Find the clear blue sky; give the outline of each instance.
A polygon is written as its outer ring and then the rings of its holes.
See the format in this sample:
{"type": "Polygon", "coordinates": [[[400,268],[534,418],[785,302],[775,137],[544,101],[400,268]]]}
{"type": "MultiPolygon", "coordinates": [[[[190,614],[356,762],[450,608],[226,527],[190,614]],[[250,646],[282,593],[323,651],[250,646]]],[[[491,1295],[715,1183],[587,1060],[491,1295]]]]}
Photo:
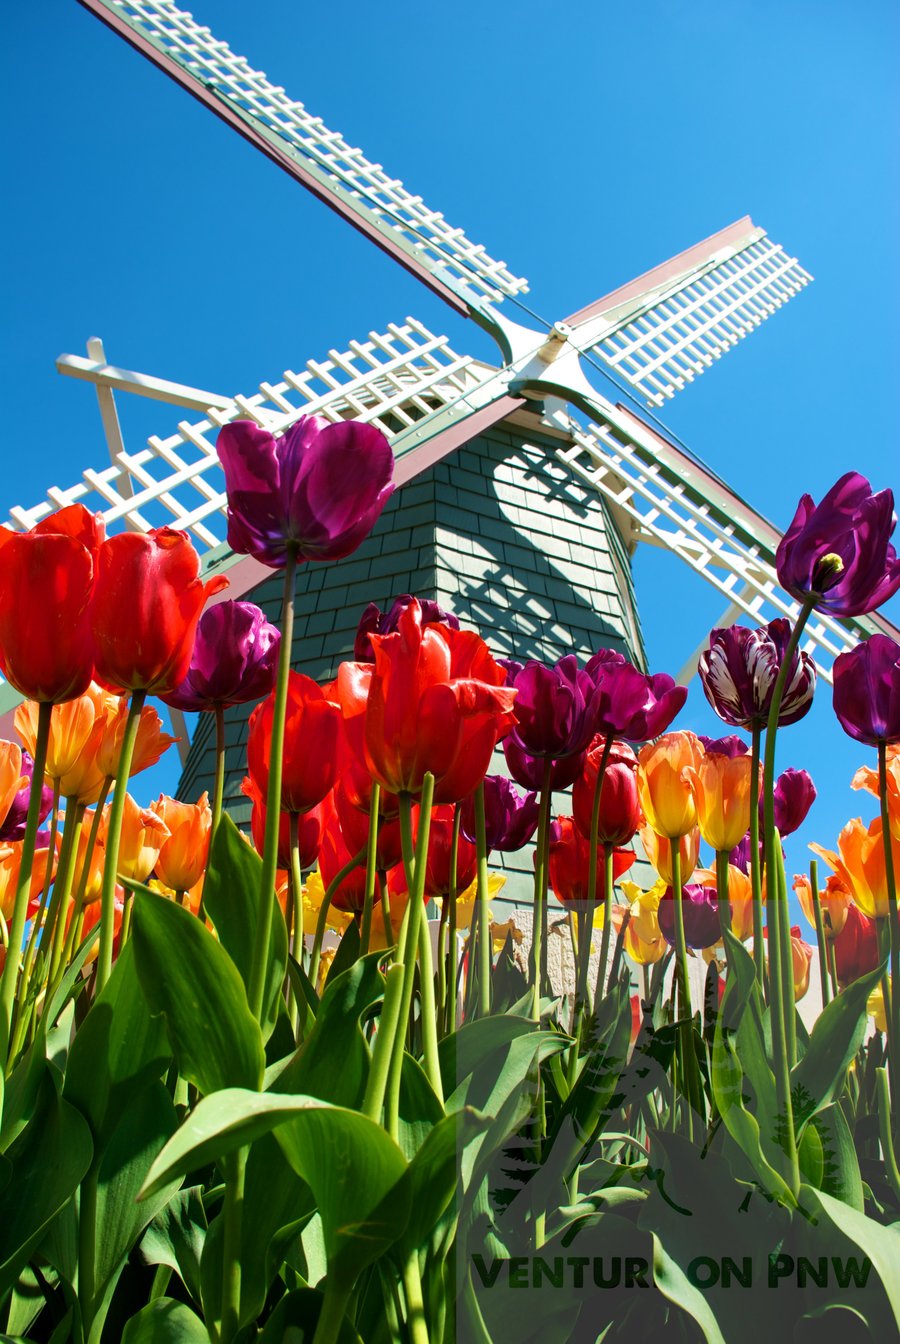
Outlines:
{"type": "MultiPolygon", "coordinates": [[[[816,283],[666,407],[662,418],[741,494],[783,528],[804,489],[818,498],[839,474],[852,467],[900,493],[900,416],[897,401],[900,196],[897,189],[899,8],[890,0],[852,7],[836,0],[644,0],[641,5],[575,0],[557,7],[535,2],[306,6],[283,0],[196,0],[196,16],[465,231],[531,281],[530,306],[555,320],[748,212],[812,272],[816,283]]],[[[51,484],[66,485],[107,458],[93,391],[54,372],[54,358],[99,333],[112,362],[231,395],[411,313],[464,350],[492,358],[489,341],[205,111],[71,0],[9,7],[4,17],[5,327],[1,367],[6,419],[2,507],[36,502],[51,484]]],[[[806,865],[809,838],[830,845],[846,817],[874,815],[874,801],[849,792],[849,776],[867,754],[845,738],[830,713],[830,689],[823,685],[813,715],[785,737],[779,763],[809,767],[821,791],[811,821],[788,851],[792,871],[806,865]]],[[[639,550],[634,567],[651,665],[675,672],[721,611],[722,599],[672,557],[639,550]]],[[[174,427],[177,411],[119,399],[127,444],[174,427]]],[[[716,732],[696,681],[680,725],[716,732]]],[[[172,772],[148,783],[168,788],[172,772]]],[[[900,624],[900,602],[886,613],[900,624]]]]}

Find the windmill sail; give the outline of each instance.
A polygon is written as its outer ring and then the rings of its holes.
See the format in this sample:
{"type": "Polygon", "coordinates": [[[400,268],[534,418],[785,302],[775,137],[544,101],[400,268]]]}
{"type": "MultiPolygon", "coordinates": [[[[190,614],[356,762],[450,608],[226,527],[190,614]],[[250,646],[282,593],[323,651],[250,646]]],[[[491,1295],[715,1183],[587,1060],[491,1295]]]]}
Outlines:
{"type": "Polygon", "coordinates": [[[170,0],[78,0],[83,5],[238,132],[423,281],[453,307],[464,315],[483,316],[495,302],[528,289],[526,281],[513,275],[504,262],[496,260],[396,179],[277,86],[170,0]]]}

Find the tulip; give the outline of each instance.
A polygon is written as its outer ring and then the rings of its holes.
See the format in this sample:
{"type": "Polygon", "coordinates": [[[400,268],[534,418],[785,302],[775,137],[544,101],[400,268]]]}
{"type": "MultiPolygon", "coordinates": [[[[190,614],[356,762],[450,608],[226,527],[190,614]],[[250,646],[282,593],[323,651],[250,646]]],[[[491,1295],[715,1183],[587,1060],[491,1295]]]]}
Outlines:
{"type": "MultiPolygon", "coordinates": [[[[887,1018],[884,988],[884,984],[879,984],[871,993],[867,1001],[867,1015],[873,1019],[876,1030],[883,1033],[887,1033],[887,1018]]],[[[890,993],[891,981],[888,977],[888,989],[890,993]]]]}
{"type": "MultiPolygon", "coordinates": [[[[702,686],[711,706],[723,721],[733,726],[758,731],[766,725],[778,676],[786,654],[791,632],[790,622],[783,618],[779,618],[763,626],[752,630],[740,625],[710,631],[710,648],[701,655],[698,666],[702,686]]],[[[811,656],[798,650],[793,655],[784,688],[778,719],[778,726],[787,726],[800,720],[811,708],[816,682],[816,668],[811,656]]]]}
{"type": "MultiPolygon", "coordinates": [[[[532,837],[537,827],[539,815],[539,806],[536,793],[532,791],[523,797],[508,778],[497,775],[489,775],[484,780],[485,819],[487,847],[489,851],[510,852],[521,849],[532,837]]],[[[474,845],[476,837],[474,801],[471,797],[462,803],[461,832],[474,845]]]]}
{"type": "Polygon", "coordinates": [[[450,767],[435,784],[433,798],[435,804],[455,803],[471,796],[483,781],[497,744],[515,724],[513,705],[515,691],[505,686],[507,672],[491,655],[487,645],[476,632],[441,625],[442,633],[450,648],[450,682],[459,689],[460,702],[465,706],[468,698],[470,711],[462,715],[454,759],[450,767]]]}
{"type": "MultiPolygon", "coordinates": [[[[335,811],[324,828],[319,855],[319,871],[324,888],[328,889],[341,871],[355,855],[349,849],[340,827],[335,811]]],[[[358,913],[364,910],[366,887],[366,867],[363,863],[354,866],[341,880],[331,897],[331,904],[339,910],[358,913]]],[[[395,928],[395,933],[399,928],[399,923],[395,928]]]]}
{"type": "Polygon", "coordinates": [[[857,905],[851,902],[847,908],[845,921],[841,930],[833,939],[833,951],[836,977],[840,986],[844,987],[877,967],[880,960],[877,928],[875,921],[862,912],[857,905]]]}
{"type": "MultiPolygon", "coordinates": [[[[685,942],[688,947],[698,950],[707,948],[719,941],[721,936],[716,887],[685,884],[682,890],[682,908],[685,942]]],[[[675,904],[673,889],[669,886],[664,893],[660,902],[658,914],[660,928],[665,939],[671,945],[675,945],[675,904]]]]}
{"type": "Polygon", "coordinates": [[[23,753],[18,744],[6,741],[0,741],[0,836],[2,836],[7,824],[9,814],[27,780],[23,770],[23,753]]]}
{"type": "MultiPolygon", "coordinates": [[[[92,682],[84,693],[52,708],[44,775],[53,781],[61,796],[90,804],[98,800],[106,777],[97,764],[98,751],[106,725],[110,698],[100,686],[92,682]]],[[[33,701],[25,701],[17,707],[14,720],[16,731],[32,755],[36,748],[38,729],[39,705],[33,701]]]]}
{"type": "MultiPolygon", "coordinates": [[[[341,709],[337,703],[326,698],[322,689],[308,676],[291,671],[288,680],[281,791],[282,811],[303,813],[319,804],[334,786],[338,772],[342,733],[341,709]]],[[[250,715],[248,729],[248,765],[249,773],[263,797],[267,796],[275,697],[273,692],[250,715]]]]}
{"type": "Polygon", "coordinates": [[[163,795],[150,806],[171,833],[163,842],[156,866],[156,874],[162,882],[176,892],[184,892],[194,887],[204,874],[207,862],[212,818],[208,795],[205,791],[196,804],[185,804],[163,795]]]}
{"type": "MultiPolygon", "coordinates": [[[[893,744],[888,746],[886,751],[885,772],[889,825],[892,835],[900,841],[900,744],[893,744]]],[[[878,771],[869,767],[861,767],[854,775],[851,784],[854,789],[865,789],[876,796],[880,797],[878,771]]]]}
{"type": "Polygon", "coordinates": [[[875,634],[848,652],[838,655],[834,664],[834,709],[844,731],[856,740],[873,746],[900,741],[900,644],[884,634],[875,634]]]}
{"type": "MultiPolygon", "coordinates": [[[[308,936],[315,936],[319,916],[325,892],[325,888],[320,871],[316,869],[307,878],[302,888],[303,922],[303,933],[308,936]]],[[[332,902],[326,914],[326,927],[342,933],[354,919],[350,912],[340,909],[332,902]]],[[[284,891],[286,897],[287,881],[287,874],[285,874],[284,891]]]]}
{"type": "Polygon", "coordinates": [[[750,819],[751,776],[754,766],[752,758],[746,755],[732,757],[707,753],[701,759],[697,768],[688,766],[685,772],[694,798],[701,837],[718,853],[730,851],[748,831],[750,819]]]}
{"type": "MultiPolygon", "coordinates": [[[[643,825],[638,832],[648,860],[667,885],[671,885],[673,881],[672,864],[672,841],[659,835],[648,825],[643,825]]],[[[699,828],[695,827],[678,840],[682,881],[687,881],[694,872],[699,858],[700,836],[699,828]]]]}
{"type": "Polygon", "coordinates": [[[197,624],[206,599],[229,585],[223,575],[202,582],[199,577],[199,558],[186,533],[163,526],[144,534],[129,531],[105,540],[98,553],[97,577],[89,615],[95,650],[96,679],[118,694],[133,691],[156,694],[170,692],[184,680],[189,667],[197,624]]]}
{"type": "MultiPolygon", "coordinates": [[[[14,795],[3,822],[0,826],[0,842],[21,840],[24,836],[33,776],[33,758],[27,750],[22,750],[21,755],[21,787],[14,795]]],[[[42,783],[38,819],[39,826],[48,815],[53,804],[53,789],[42,783]]]]}
{"type": "MultiPolygon", "coordinates": [[[[789,768],[778,777],[774,789],[774,810],[775,824],[782,838],[796,832],[806,819],[813,803],[817,795],[817,791],[810,775],[804,770],[789,768]]],[[[762,820],[762,806],[758,814],[762,820]]]]}
{"type": "Polygon", "coordinates": [[[698,738],[705,752],[734,758],[747,755],[749,750],[748,745],[735,734],[731,734],[715,739],[700,734],[698,738]]]}
{"type": "MultiPolygon", "coordinates": [[[[526,752],[518,743],[513,735],[508,735],[502,744],[507,766],[514,781],[524,788],[534,791],[541,790],[544,773],[545,761],[526,752]]],[[[550,791],[563,791],[571,786],[581,773],[584,766],[585,752],[578,753],[553,760],[550,781],[550,791]]]]}
{"type": "Polygon", "coordinates": [[[642,890],[635,882],[623,881],[620,888],[629,903],[627,907],[629,917],[624,936],[624,949],[630,958],[639,965],[656,964],[666,953],[668,945],[659,926],[659,905],[667,884],[661,878],[648,890],[642,890]]]}
{"type": "Polygon", "coordinates": [[[795,1003],[800,1000],[808,991],[812,956],[812,947],[803,940],[800,928],[795,926],[790,929],[795,1003]]]}
{"type": "Polygon", "coordinates": [[[641,672],[625,659],[609,650],[602,650],[588,662],[586,670],[594,682],[597,692],[593,702],[595,731],[605,736],[620,737],[632,742],[645,742],[660,735],[667,729],[685,703],[688,688],[678,686],[668,674],[647,675],[641,672]]]}
{"type": "Polygon", "coordinates": [[[508,662],[509,684],[515,687],[517,694],[515,710],[517,723],[511,735],[517,745],[527,754],[542,758],[558,758],[573,755],[585,749],[594,734],[594,716],[592,705],[595,689],[593,680],[587,671],[579,669],[577,658],[572,654],[564,656],[552,667],[531,659],[523,667],[508,662]]]}
{"type": "Polygon", "coordinates": [[[869,481],[854,471],[840,478],[817,507],[809,495],[802,496],[794,518],[776,550],[776,568],[780,584],[796,598],[838,616],[857,616],[873,611],[900,589],[900,563],[889,540],[895,526],[892,491],[885,489],[873,495],[869,481]]]}
{"type": "MultiPolygon", "coordinates": [[[[0,843],[0,911],[7,922],[11,919],[20,873],[23,848],[23,841],[0,843]]],[[[47,832],[38,832],[30,872],[28,895],[28,913],[33,914],[39,902],[44,885],[47,859],[50,851],[47,832]]],[[[55,873],[55,854],[51,872],[51,882],[55,873]]]]}
{"type": "MultiPolygon", "coordinates": [[[[334,799],[341,831],[350,855],[367,848],[370,826],[370,812],[355,806],[346,786],[346,776],[342,775],[334,789],[334,799]]],[[[401,861],[402,847],[399,821],[396,817],[389,819],[380,814],[376,844],[376,868],[382,871],[392,868],[401,861]]],[[[415,827],[417,814],[414,808],[413,823],[415,827]]]]}
{"type": "Polygon", "coordinates": [[[697,823],[697,808],[687,771],[698,769],[703,756],[702,745],[692,732],[680,731],[665,735],[656,742],[643,747],[639,754],[638,790],[642,808],[648,823],[658,835],[671,839],[686,835],[697,823]]]}
{"type": "MultiPolygon", "coordinates": [[[[851,891],[840,876],[833,874],[828,877],[825,888],[819,892],[819,903],[822,915],[824,937],[828,939],[835,939],[846,923],[848,909],[851,903],[851,891]]],[[[798,875],[794,877],[792,885],[804,914],[812,927],[816,927],[815,909],[813,904],[811,883],[806,875],[798,875]]]]}
{"type": "Polygon", "coordinates": [[[75,858],[72,888],[85,906],[99,900],[101,895],[105,853],[101,838],[105,839],[104,817],[97,822],[97,833],[94,845],[90,845],[95,813],[88,809],[84,814],[82,825],[78,837],[78,844],[75,858]]]}
{"type": "MultiPolygon", "coordinates": [[[[613,742],[608,753],[600,788],[598,842],[620,846],[630,843],[642,820],[637,781],[637,757],[627,743],[613,742]]],[[[586,839],[590,839],[592,814],[599,772],[608,739],[598,736],[587,753],[583,772],[575,782],[572,797],[573,814],[576,825],[586,839]]]]}
{"type": "Polygon", "coordinates": [[[281,634],[258,607],[248,602],[224,601],[206,610],[200,617],[188,671],[183,681],[172,691],[161,696],[169,706],[189,712],[211,711],[264,698],[274,690],[281,634]]]}
{"type": "MultiPolygon", "coordinates": [[[[404,594],[395,600],[388,612],[382,612],[376,603],[369,603],[360,619],[354,644],[353,657],[356,662],[374,662],[374,650],[369,637],[373,634],[382,635],[395,632],[398,628],[400,615],[414,600],[410,594],[404,594]]],[[[434,600],[419,597],[423,625],[439,624],[454,629],[459,629],[459,619],[453,614],[446,611],[434,600]]]]}
{"type": "Polygon", "coordinates": [[[96,578],[98,554],[104,537],[103,519],[77,504],[59,510],[22,535],[0,527],[0,672],[27,699],[58,703],[83,694],[93,678],[94,652],[89,616],[96,578]]]}
{"type": "MultiPolygon", "coordinates": [[[[311,867],[317,860],[324,830],[333,810],[332,794],[328,794],[320,804],[298,816],[298,841],[299,861],[301,870],[311,867]]],[[[266,813],[266,799],[249,775],[242,780],[241,793],[250,798],[252,805],[250,826],[254,846],[260,854],[264,846],[266,813]]],[[[292,863],[290,831],[291,813],[282,811],[279,826],[278,867],[289,871],[292,863]]]]}
{"type": "MultiPolygon", "coordinates": [[[[425,877],[425,898],[440,900],[450,894],[453,820],[454,807],[447,805],[432,808],[428,840],[425,877]]],[[[457,893],[466,891],[476,878],[477,852],[474,844],[460,835],[457,850],[456,889],[457,893]]],[[[390,871],[388,883],[391,894],[407,891],[404,867],[401,863],[390,871]]]]}
{"type": "MultiPolygon", "coordinates": [[[[752,886],[747,872],[732,864],[728,864],[728,884],[727,888],[731,920],[730,925],[731,931],[739,940],[744,941],[754,934],[752,886]]],[[[706,869],[697,871],[696,877],[700,886],[707,887],[717,894],[717,877],[715,872],[706,869]]]]}
{"type": "MultiPolygon", "coordinates": [[[[819,854],[850,890],[853,900],[865,914],[872,918],[885,918],[891,913],[885,865],[885,851],[881,818],[872,821],[867,829],[859,818],[849,821],[839,834],[837,854],[812,843],[810,848],[819,854]]],[[[891,842],[895,873],[900,870],[900,843],[891,836],[891,842]]]]}
{"type": "MultiPolygon", "coordinates": [[[[141,808],[129,794],[125,801],[117,866],[118,874],[125,879],[146,883],[157,864],[163,844],[172,837],[169,827],[156,810],[141,808]]],[[[99,843],[103,843],[103,829],[99,843]]]]}
{"type": "MultiPolygon", "coordinates": [[[[140,712],[135,743],[129,769],[130,778],[157,763],[161,757],[178,739],[163,731],[160,716],[154,707],[144,705],[140,712]]],[[[114,778],[118,775],[123,741],[129,712],[127,698],[107,695],[108,708],[103,730],[96,748],[96,764],[100,773],[109,778],[114,778]]]]}
{"type": "Polygon", "coordinates": [[[340,559],[355,550],[371,531],[392,491],[393,455],[386,437],[376,427],[356,421],[330,422],[319,416],[302,416],[279,437],[246,419],[223,426],[216,443],[224,472],[228,499],[228,542],[234,552],[251,555],[269,568],[284,568],[290,554],[301,560],[324,561],[340,559]]]}
{"type": "MultiPolygon", "coordinates": [[[[586,908],[588,899],[590,859],[588,843],[576,828],[572,817],[560,816],[551,824],[549,840],[549,880],[555,895],[562,904],[586,908]]],[[[613,849],[613,880],[617,880],[636,860],[633,850],[613,849]]],[[[598,850],[596,867],[598,892],[604,891],[604,851],[598,850]]]]}

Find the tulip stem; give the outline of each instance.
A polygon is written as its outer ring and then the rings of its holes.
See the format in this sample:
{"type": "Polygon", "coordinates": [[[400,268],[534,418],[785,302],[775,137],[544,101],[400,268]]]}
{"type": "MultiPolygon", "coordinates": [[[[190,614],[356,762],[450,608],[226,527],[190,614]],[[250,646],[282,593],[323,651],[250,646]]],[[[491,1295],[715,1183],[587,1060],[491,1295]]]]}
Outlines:
{"type": "Polygon", "coordinates": [[[281,808],[281,794],[286,712],[293,640],[295,575],[297,562],[296,547],[288,546],[286,554],[282,602],[281,637],[273,710],[266,809],[266,818],[257,920],[248,992],[250,1010],[257,1019],[261,1018],[274,910],[281,808]]]}
{"type": "Polygon", "coordinates": [[[896,1200],[900,1200],[900,1178],[891,1131],[891,1099],[889,1093],[887,1071],[882,1067],[875,1069],[877,1104],[876,1108],[879,1119],[879,1128],[886,1178],[896,1200]]]}
{"type": "Polygon", "coordinates": [[[398,963],[388,968],[385,974],[385,989],[383,1003],[376,1033],[369,1075],[361,1112],[377,1123],[381,1123],[383,1106],[390,1068],[393,1046],[402,1006],[404,967],[398,963]]]}
{"type": "MultiPolygon", "coordinates": [[[[71,809],[71,838],[66,852],[61,852],[54,889],[54,898],[58,887],[56,923],[53,936],[48,985],[53,985],[60,969],[66,931],[66,917],[86,805],[69,798],[67,802],[67,818],[71,809]]],[[[66,824],[63,849],[65,851],[70,824],[66,824]]],[[[74,905],[71,913],[74,917],[74,905]]]]}
{"type": "Polygon", "coordinates": [[[754,723],[752,731],[750,794],[750,869],[752,900],[754,958],[757,980],[761,993],[765,993],[765,944],[763,934],[762,907],[762,874],[759,841],[759,771],[762,729],[758,723],[754,723]]]}
{"type": "Polygon", "coordinates": [[[54,779],[50,834],[46,860],[44,882],[39,907],[32,919],[31,928],[25,953],[22,976],[22,983],[26,988],[29,981],[39,936],[41,936],[44,918],[50,896],[50,889],[53,878],[53,867],[57,852],[57,840],[59,820],[60,786],[60,779],[54,779]]]}
{"type": "Polygon", "coordinates": [[[223,806],[225,775],[225,731],[224,706],[220,703],[216,703],[214,711],[215,715],[216,741],[216,762],[209,847],[208,855],[212,855],[213,843],[221,816],[223,806]]]}
{"type": "Polygon", "coordinates": [[[536,841],[532,944],[530,958],[530,970],[532,978],[532,1020],[539,1023],[542,983],[544,910],[547,902],[547,838],[552,797],[552,782],[553,760],[548,757],[545,761],[540,793],[539,821],[536,841]]]}
{"type": "MultiPolygon", "coordinates": [[[[896,1092],[900,1076],[900,983],[900,928],[898,924],[898,906],[887,785],[887,745],[884,739],[878,741],[878,763],[879,793],[885,864],[885,873],[889,916],[888,920],[890,937],[890,1039],[892,1054],[891,1062],[892,1068],[891,1080],[896,1092]]],[[[887,1008],[888,1001],[887,972],[884,979],[885,1003],[887,1008]]]]}
{"type": "MultiPolygon", "coordinates": [[[[608,990],[608,966],[611,937],[612,914],[614,893],[614,848],[609,845],[604,845],[604,918],[601,941],[594,1009],[595,1017],[600,1003],[608,990]]],[[[589,871],[589,903],[592,917],[594,906],[590,901],[590,882],[592,877],[596,884],[596,874],[589,871]]]]}
{"type": "Polygon", "coordinates": [[[9,943],[0,983],[0,1037],[4,1070],[8,1063],[10,1036],[23,939],[31,888],[31,872],[34,855],[53,705],[49,702],[41,702],[39,709],[31,787],[12,919],[9,926],[9,943]]]}
{"type": "Polygon", "coordinates": [[[783,694],[804,627],[816,605],[817,594],[805,599],[785,649],[773,691],[767,723],[764,762],[764,816],[765,868],[768,894],[767,923],[775,936],[769,940],[769,999],[772,1016],[773,1042],[773,1062],[782,1130],[779,1140],[785,1156],[785,1173],[789,1186],[795,1195],[799,1192],[800,1178],[790,1085],[791,1058],[788,1052],[791,1031],[796,1025],[787,1021],[787,1004],[785,998],[785,972],[790,976],[791,1000],[793,996],[789,921],[786,906],[786,889],[782,892],[776,872],[776,844],[780,855],[780,844],[775,827],[774,810],[774,779],[777,732],[783,694]]]}
{"type": "Polygon", "coordinates": [[[484,788],[482,780],[475,791],[474,800],[477,858],[477,892],[479,971],[478,985],[479,993],[478,1017],[490,1016],[491,1000],[492,945],[488,903],[488,875],[484,788]]]}
{"type": "MultiPolygon", "coordinates": [[[[725,942],[725,933],[732,931],[732,923],[728,889],[729,883],[729,851],[716,851],[717,904],[720,926],[725,942]]],[[[726,940],[726,959],[728,954],[726,940]]]]}
{"type": "MultiPolygon", "coordinates": [[[[599,841],[599,818],[603,780],[614,740],[611,734],[606,737],[599,765],[592,804],[589,841],[588,891],[588,921],[591,929],[597,902],[597,864],[599,841]]],[[[598,972],[598,980],[601,986],[606,983],[606,960],[608,956],[610,938],[609,929],[612,905],[612,856],[609,847],[604,846],[604,924],[601,940],[601,951],[598,972]]],[[[583,1005],[586,1004],[588,967],[585,961],[584,972],[584,983],[577,988],[583,1005]]],[[[587,955],[589,959],[589,940],[587,955]]]]}
{"type": "Polygon", "coordinates": [[[230,1344],[237,1332],[240,1324],[240,1306],[242,1273],[241,1256],[242,1221],[246,1170],[249,1148],[245,1147],[232,1152],[224,1159],[225,1195],[223,1214],[224,1231],[223,1236],[223,1265],[221,1326],[219,1336],[220,1344],[230,1344]]]}
{"type": "Polygon", "coordinates": [[[95,805],[93,817],[81,868],[73,909],[73,913],[66,939],[63,956],[63,966],[68,963],[77,944],[76,940],[78,920],[84,906],[90,874],[91,863],[102,821],[103,811],[113,778],[109,775],[105,780],[95,805]]]}
{"type": "Polygon", "coordinates": [[[458,995],[458,948],[457,943],[458,851],[461,822],[461,805],[457,803],[454,810],[454,818],[451,845],[448,900],[449,904],[448,921],[448,938],[446,972],[446,1000],[444,1024],[446,1034],[453,1032],[456,1027],[458,995]]]}
{"type": "Polygon", "coordinates": [[[818,865],[816,860],[811,860],[810,865],[810,887],[819,956],[819,970],[823,1009],[829,1002],[831,997],[828,970],[828,952],[825,935],[818,881],[818,865]]]}
{"type": "Polygon", "coordinates": [[[100,934],[95,993],[100,994],[111,974],[114,936],[115,894],[121,831],[132,759],[146,694],[141,688],[132,692],[121,748],[107,830],[106,854],[102,881],[100,934]]]}
{"type": "Polygon", "coordinates": [[[368,834],[366,856],[366,873],[364,903],[361,930],[361,955],[366,956],[370,950],[371,930],[376,884],[377,862],[377,845],[380,821],[380,786],[377,781],[373,781],[371,791],[368,834]]]}

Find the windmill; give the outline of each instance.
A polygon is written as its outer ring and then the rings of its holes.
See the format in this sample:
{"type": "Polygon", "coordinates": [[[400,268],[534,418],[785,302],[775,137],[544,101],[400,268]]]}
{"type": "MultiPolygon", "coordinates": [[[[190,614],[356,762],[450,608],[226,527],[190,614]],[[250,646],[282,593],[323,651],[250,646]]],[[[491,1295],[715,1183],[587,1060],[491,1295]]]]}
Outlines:
{"type": "MultiPolygon", "coordinates": [[[[455,313],[473,319],[499,346],[497,365],[456,353],[447,340],[411,318],[285,373],[248,396],[197,389],[110,365],[100,342],[89,342],[87,357],[61,356],[58,369],[96,385],[111,464],[86,470],[74,487],[52,490],[37,507],[12,509],[10,525],[28,528],[53,509],[77,500],[104,511],[109,527],[149,528],[165,522],[190,531],[208,572],[228,572],[231,598],[247,594],[274,613],[279,601],[270,571],[225,546],[223,478],[214,447],[219,427],[235,418],[252,418],[277,433],[303,413],[376,422],[393,440],[399,489],[369,543],[339,565],[310,568],[298,603],[296,665],[321,680],[350,652],[358,614],[370,599],[384,604],[404,590],[433,597],[487,634],[495,653],[552,658],[572,649],[584,656],[603,643],[644,659],[629,558],[639,542],[668,549],[720,591],[724,624],[743,616],[755,623],[795,611],[795,602],[778,587],[773,561],[780,533],[662,427],[654,412],[807,284],[810,276],[747,217],[554,324],[537,322],[522,303],[527,284],[289,96],[169,0],[79,0],[92,13],[443,299],[455,313]],[[154,398],[189,412],[174,433],[127,452],[119,426],[114,394],[122,390],[154,398]]],[[[876,616],[841,622],[821,613],[807,627],[806,643],[826,680],[836,654],[888,623],[876,616]]],[[[211,725],[202,718],[186,756],[181,792],[194,797],[212,775],[211,725]]],[[[247,717],[235,710],[229,717],[228,800],[239,818],[247,717]]]]}

